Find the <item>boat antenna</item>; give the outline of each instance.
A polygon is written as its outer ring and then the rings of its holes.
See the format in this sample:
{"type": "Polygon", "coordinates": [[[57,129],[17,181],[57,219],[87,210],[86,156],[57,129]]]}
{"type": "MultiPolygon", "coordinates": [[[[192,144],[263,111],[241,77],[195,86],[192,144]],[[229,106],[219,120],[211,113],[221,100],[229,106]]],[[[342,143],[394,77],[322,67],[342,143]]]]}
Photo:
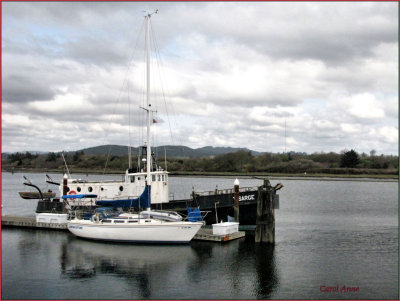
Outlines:
{"type": "Polygon", "coordinates": [[[285,154],[286,152],[286,142],[287,138],[286,125],[286,117],[285,119],[285,132],[284,130],[285,136],[285,154]]]}
{"type": "Polygon", "coordinates": [[[66,168],[69,178],[71,178],[71,176],[68,168],[67,163],[64,156],[64,152],[63,150],[61,154],[66,168]]]}
{"type": "Polygon", "coordinates": [[[166,152],[166,148],[164,145],[164,154],[165,166],[165,170],[167,170],[167,161],[166,152]]]}

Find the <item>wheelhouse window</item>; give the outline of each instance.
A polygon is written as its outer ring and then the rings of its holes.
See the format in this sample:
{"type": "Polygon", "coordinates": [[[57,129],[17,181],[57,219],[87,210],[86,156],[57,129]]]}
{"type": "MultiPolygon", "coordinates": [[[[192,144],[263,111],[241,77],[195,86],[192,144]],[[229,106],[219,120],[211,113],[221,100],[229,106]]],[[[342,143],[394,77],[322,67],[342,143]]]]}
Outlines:
{"type": "Polygon", "coordinates": [[[155,182],[156,180],[156,176],[154,175],[152,175],[152,181],[155,182]]]}
{"type": "Polygon", "coordinates": [[[133,183],[135,182],[135,176],[131,176],[130,178],[130,182],[133,183]]]}

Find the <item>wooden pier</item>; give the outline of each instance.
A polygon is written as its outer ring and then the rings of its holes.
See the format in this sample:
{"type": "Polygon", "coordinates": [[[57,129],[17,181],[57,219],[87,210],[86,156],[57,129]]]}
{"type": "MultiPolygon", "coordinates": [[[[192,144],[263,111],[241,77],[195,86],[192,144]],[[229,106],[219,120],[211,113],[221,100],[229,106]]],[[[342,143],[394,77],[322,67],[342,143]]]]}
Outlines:
{"type": "Polygon", "coordinates": [[[61,224],[49,223],[36,222],[36,218],[34,217],[11,216],[10,216],[2,216],[1,219],[1,226],[4,227],[13,227],[34,228],[46,229],[59,230],[67,230],[67,224],[65,223],[61,224]]]}
{"type": "MultiPolygon", "coordinates": [[[[35,217],[9,216],[1,216],[1,227],[15,227],[37,229],[60,230],[67,231],[67,224],[65,223],[61,224],[36,222],[35,217]]],[[[224,235],[212,235],[212,228],[206,227],[202,227],[193,239],[196,240],[208,241],[221,242],[225,242],[240,238],[245,236],[245,232],[241,231],[235,233],[224,235]]]]}
{"type": "Polygon", "coordinates": [[[225,242],[240,238],[245,237],[245,232],[241,231],[230,234],[222,235],[213,235],[213,231],[212,228],[204,227],[202,227],[194,237],[193,240],[211,241],[218,242],[225,242]]]}

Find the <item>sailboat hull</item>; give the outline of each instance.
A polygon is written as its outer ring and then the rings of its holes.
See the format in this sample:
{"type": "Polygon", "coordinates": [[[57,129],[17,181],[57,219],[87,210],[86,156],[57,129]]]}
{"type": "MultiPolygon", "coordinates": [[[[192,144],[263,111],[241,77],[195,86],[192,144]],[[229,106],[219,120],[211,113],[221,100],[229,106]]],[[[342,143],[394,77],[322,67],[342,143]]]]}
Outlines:
{"type": "Polygon", "coordinates": [[[85,220],[73,220],[68,223],[68,230],[73,234],[79,237],[95,240],[121,242],[138,243],[189,243],[204,223],[200,222],[168,222],[149,220],[147,223],[144,219],[134,223],[108,223],[96,222],[85,220]]]}

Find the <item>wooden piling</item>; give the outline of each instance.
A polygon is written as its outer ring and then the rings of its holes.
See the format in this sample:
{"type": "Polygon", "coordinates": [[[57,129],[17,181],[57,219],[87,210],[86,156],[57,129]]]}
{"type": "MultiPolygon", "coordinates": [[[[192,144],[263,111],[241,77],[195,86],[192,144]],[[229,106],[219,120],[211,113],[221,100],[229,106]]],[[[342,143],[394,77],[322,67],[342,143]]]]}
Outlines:
{"type": "Polygon", "coordinates": [[[239,222],[239,182],[237,178],[234,183],[234,220],[235,222],[239,222]]]}
{"type": "Polygon", "coordinates": [[[257,213],[256,220],[255,243],[269,243],[274,244],[275,240],[275,222],[274,211],[273,196],[275,193],[275,189],[271,185],[268,179],[264,179],[264,185],[258,188],[257,213]]]}

